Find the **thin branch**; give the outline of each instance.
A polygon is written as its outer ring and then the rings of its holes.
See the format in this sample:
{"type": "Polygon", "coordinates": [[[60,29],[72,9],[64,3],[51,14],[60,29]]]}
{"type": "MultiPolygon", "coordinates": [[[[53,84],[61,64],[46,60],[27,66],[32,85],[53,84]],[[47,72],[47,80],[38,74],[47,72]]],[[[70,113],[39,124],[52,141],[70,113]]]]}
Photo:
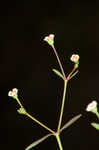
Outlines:
{"type": "Polygon", "coordinates": [[[56,56],[58,62],[61,70],[64,77],[65,80],[66,78],[66,74],[65,76],[64,70],[62,66],[62,64],[59,57],[57,52],[54,46],[52,46],[53,49],[56,56]]]}
{"type": "Polygon", "coordinates": [[[51,129],[39,121],[28,113],[26,111],[26,115],[38,124],[44,128],[49,131],[53,134],[55,134],[55,132],[51,129]]]}
{"type": "Polygon", "coordinates": [[[68,76],[67,75],[67,80],[69,80],[75,70],[75,69],[74,67],[68,76]]]}

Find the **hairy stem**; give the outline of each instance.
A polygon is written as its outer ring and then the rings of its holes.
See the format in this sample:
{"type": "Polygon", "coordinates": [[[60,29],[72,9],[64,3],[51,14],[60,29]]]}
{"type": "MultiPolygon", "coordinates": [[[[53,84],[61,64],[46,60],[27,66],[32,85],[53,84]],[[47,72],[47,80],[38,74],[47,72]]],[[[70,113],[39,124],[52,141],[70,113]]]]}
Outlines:
{"type": "Polygon", "coordinates": [[[53,134],[55,134],[55,132],[51,129],[49,128],[45,125],[32,116],[28,113],[26,111],[26,115],[38,124],[53,134]]]}
{"type": "Polygon", "coordinates": [[[57,131],[59,132],[61,127],[62,120],[64,108],[65,100],[66,95],[67,83],[69,81],[65,80],[64,83],[64,89],[63,94],[62,103],[60,115],[59,120],[57,131]]]}

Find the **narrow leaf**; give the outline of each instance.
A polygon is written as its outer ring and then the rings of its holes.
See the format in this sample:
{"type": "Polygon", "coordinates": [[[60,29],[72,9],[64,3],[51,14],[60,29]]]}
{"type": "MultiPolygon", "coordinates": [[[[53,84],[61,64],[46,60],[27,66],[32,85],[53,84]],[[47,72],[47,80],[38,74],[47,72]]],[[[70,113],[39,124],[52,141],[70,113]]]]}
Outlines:
{"type": "Polygon", "coordinates": [[[50,136],[53,134],[49,134],[47,135],[42,138],[41,138],[38,140],[29,145],[25,150],[29,150],[34,147],[41,143],[42,142],[50,136]]]}
{"type": "Polygon", "coordinates": [[[63,79],[65,78],[63,76],[58,70],[54,69],[53,69],[53,72],[57,75],[63,79]]]}
{"type": "Polygon", "coordinates": [[[69,80],[73,78],[78,72],[78,70],[73,74],[72,74],[69,80]]]}
{"type": "Polygon", "coordinates": [[[95,123],[91,123],[92,126],[98,130],[99,130],[99,124],[95,123]]]}
{"type": "Polygon", "coordinates": [[[82,115],[80,114],[74,117],[63,126],[60,130],[61,132],[72,124],[79,119],[82,115]]]}

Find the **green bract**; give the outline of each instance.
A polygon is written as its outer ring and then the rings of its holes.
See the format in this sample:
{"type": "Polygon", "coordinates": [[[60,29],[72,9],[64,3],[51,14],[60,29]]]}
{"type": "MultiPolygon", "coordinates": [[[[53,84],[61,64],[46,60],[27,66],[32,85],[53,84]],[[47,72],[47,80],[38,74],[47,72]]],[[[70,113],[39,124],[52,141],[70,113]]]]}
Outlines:
{"type": "Polygon", "coordinates": [[[17,110],[19,114],[24,114],[25,115],[26,114],[26,110],[24,108],[20,108],[17,110]]]}

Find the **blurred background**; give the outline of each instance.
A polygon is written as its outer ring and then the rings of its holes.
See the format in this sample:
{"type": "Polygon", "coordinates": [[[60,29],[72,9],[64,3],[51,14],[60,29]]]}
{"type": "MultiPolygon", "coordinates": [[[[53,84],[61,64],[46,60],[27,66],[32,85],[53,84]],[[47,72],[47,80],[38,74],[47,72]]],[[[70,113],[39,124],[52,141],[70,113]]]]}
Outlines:
{"type": "MultiPolygon", "coordinates": [[[[55,46],[62,62],[66,75],[72,70],[73,64],[70,60],[71,55],[75,53],[80,54],[80,60],[79,73],[70,81],[68,85],[66,101],[62,125],[63,125],[74,116],[80,113],[83,115],[81,118],[61,134],[62,143],[63,143],[64,150],[74,150],[72,149],[81,150],[88,150],[99,149],[99,133],[89,124],[94,121],[99,122],[95,115],[85,111],[86,107],[92,100],[96,100],[99,104],[99,41],[98,37],[99,31],[99,9],[97,1],[89,1],[91,2],[74,0],[69,1],[65,0],[56,0],[52,1],[38,0],[35,1],[31,0],[27,1],[23,0],[0,1],[0,117],[1,115],[0,122],[0,149],[5,150],[23,150],[34,141],[47,134],[47,131],[28,118],[17,113],[18,105],[14,99],[8,97],[8,91],[14,88],[19,88],[19,97],[26,110],[32,115],[52,129],[56,131],[60,111],[63,88],[63,81],[55,75],[52,71],[53,68],[60,70],[56,59],[52,49],[47,43],[43,41],[44,37],[51,33],[55,34],[55,46]]],[[[55,137],[50,137],[41,144],[34,148],[36,150],[59,150],[55,137]]]]}

